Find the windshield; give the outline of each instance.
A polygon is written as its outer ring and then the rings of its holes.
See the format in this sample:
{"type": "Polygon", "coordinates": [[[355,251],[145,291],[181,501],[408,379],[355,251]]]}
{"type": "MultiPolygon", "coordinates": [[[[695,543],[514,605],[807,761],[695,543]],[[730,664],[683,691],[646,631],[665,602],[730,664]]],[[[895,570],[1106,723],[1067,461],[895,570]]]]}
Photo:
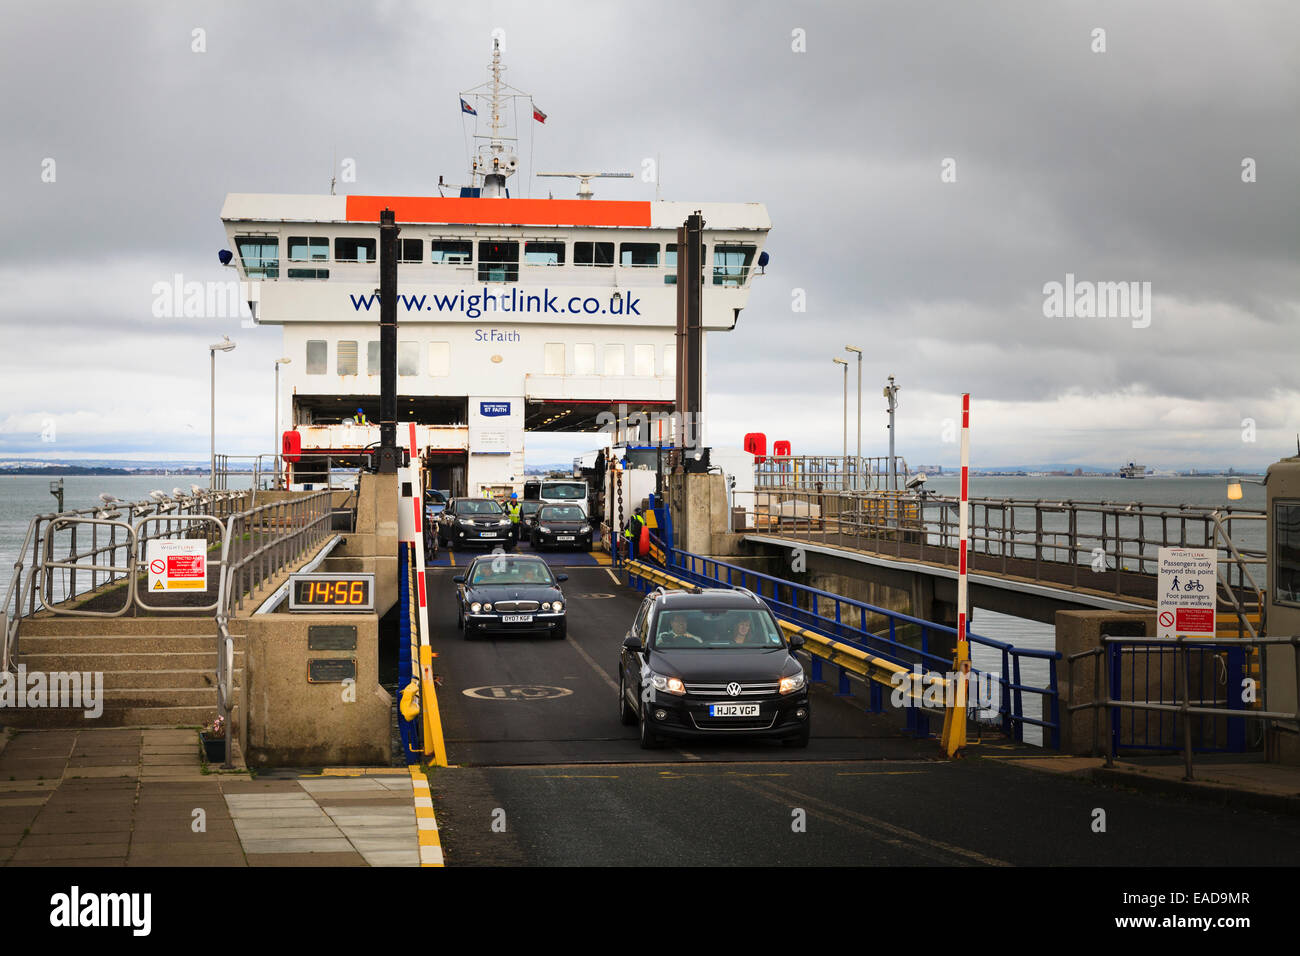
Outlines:
{"type": "Polygon", "coordinates": [[[585,520],[585,513],[580,507],[567,505],[557,506],[544,507],[539,513],[539,520],[554,521],[580,521],[585,520]]]}
{"type": "Polygon", "coordinates": [[[486,514],[499,515],[503,513],[501,508],[496,502],[489,500],[466,500],[457,503],[456,508],[457,513],[463,515],[482,515],[486,514]]]}
{"type": "Polygon", "coordinates": [[[653,646],[658,650],[677,649],[772,649],[786,646],[785,642],[769,615],[761,610],[727,609],[665,611],[658,616],[653,646]]]}
{"type": "Polygon", "coordinates": [[[541,497],[549,499],[582,500],[587,497],[585,484],[580,482],[546,482],[541,487],[540,493],[541,497]]]}
{"type": "Polygon", "coordinates": [[[543,506],[541,502],[534,500],[525,500],[520,505],[521,515],[531,514],[538,511],[543,506]]]}
{"type": "Polygon", "coordinates": [[[522,559],[500,556],[496,556],[490,560],[480,561],[473,570],[469,584],[474,585],[554,585],[554,579],[545,562],[534,559],[522,559]]]}
{"type": "Polygon", "coordinates": [[[441,492],[429,489],[425,491],[426,503],[433,504],[445,504],[447,499],[441,492]]]}

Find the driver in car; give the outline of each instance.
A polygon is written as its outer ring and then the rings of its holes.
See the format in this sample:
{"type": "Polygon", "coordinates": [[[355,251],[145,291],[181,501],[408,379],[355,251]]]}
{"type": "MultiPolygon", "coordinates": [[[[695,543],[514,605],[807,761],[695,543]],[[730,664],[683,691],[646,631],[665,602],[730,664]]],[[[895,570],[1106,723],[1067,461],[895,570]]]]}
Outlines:
{"type": "Polygon", "coordinates": [[[669,623],[671,629],[670,634],[665,637],[671,636],[671,645],[684,646],[689,643],[703,644],[703,639],[687,631],[687,622],[686,615],[679,613],[671,616],[669,623]]]}

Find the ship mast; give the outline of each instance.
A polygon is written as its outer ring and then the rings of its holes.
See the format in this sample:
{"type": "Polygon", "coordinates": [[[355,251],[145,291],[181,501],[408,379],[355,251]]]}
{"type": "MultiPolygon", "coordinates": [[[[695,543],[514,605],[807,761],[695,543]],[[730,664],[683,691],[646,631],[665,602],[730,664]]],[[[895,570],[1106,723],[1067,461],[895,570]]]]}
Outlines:
{"type": "Polygon", "coordinates": [[[492,62],[490,66],[491,78],[489,82],[465,94],[487,99],[490,112],[489,135],[476,134],[474,138],[488,140],[480,145],[472,166],[472,175],[482,177],[481,197],[506,197],[506,179],[518,170],[518,159],[513,144],[518,138],[502,133],[507,125],[502,117],[503,101],[511,97],[531,98],[501,81],[505,68],[501,62],[499,40],[494,37],[492,62]]]}

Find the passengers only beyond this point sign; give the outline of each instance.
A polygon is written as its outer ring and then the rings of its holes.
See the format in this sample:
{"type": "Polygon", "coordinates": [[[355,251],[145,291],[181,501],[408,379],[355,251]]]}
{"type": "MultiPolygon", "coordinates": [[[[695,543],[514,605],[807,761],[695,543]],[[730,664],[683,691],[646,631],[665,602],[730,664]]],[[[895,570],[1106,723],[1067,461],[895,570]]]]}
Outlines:
{"type": "Polygon", "coordinates": [[[1217,551],[1211,548],[1160,548],[1158,555],[1158,582],[1157,637],[1171,638],[1181,635],[1214,638],[1216,631],[1215,623],[1217,551]]]}

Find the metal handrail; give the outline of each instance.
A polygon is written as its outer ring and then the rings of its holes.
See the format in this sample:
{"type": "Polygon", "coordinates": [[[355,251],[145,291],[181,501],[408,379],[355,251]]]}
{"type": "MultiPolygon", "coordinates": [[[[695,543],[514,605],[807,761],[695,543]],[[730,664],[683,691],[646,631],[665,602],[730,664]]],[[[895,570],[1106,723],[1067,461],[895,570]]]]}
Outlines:
{"type": "MultiPolygon", "coordinates": [[[[23,567],[23,556],[33,544],[41,518],[37,517],[29,522],[28,531],[17,554],[17,559],[14,564],[14,572],[9,582],[2,607],[5,617],[5,631],[3,644],[0,648],[0,673],[9,672],[11,661],[16,657],[19,627],[22,617],[22,596],[25,592],[21,583],[23,567]]],[[[27,589],[34,586],[34,578],[39,567],[39,563],[33,562],[28,572],[27,589]]]]}
{"type": "Polygon", "coordinates": [[[225,526],[215,619],[218,639],[216,670],[218,706],[226,733],[226,770],[232,767],[232,724],[233,638],[228,627],[232,613],[243,606],[244,595],[282,570],[294,559],[324,538],[332,528],[332,491],[326,490],[258,506],[230,516],[225,526]],[[246,552],[243,547],[245,533],[251,539],[265,530],[279,528],[282,533],[268,532],[266,540],[258,540],[246,552]],[[241,552],[237,559],[231,558],[236,551],[241,552]]]}
{"type": "MultiPolygon", "coordinates": [[[[1292,649],[1297,682],[1300,687],[1300,634],[1286,637],[1212,638],[1189,638],[1182,636],[1170,639],[1102,636],[1102,646],[1071,655],[1068,659],[1070,663],[1091,656],[1096,657],[1093,701],[1070,705],[1067,713],[1096,708],[1101,720],[1102,708],[1109,713],[1115,708],[1178,713],[1183,717],[1184,781],[1193,781],[1193,764],[1189,715],[1292,722],[1300,729],[1300,712],[1292,713],[1261,710],[1236,710],[1192,705],[1190,698],[1189,658],[1191,650],[1219,647],[1229,651],[1244,646],[1289,645],[1292,649]],[[1174,650],[1176,660],[1178,649],[1182,650],[1183,666],[1176,671],[1181,691],[1175,690],[1176,702],[1152,701],[1124,701],[1115,699],[1110,684],[1109,667],[1100,666],[1101,657],[1106,653],[1106,646],[1124,644],[1169,647],[1174,650]]],[[[1110,745],[1105,748],[1105,766],[1113,767],[1116,741],[1112,732],[1110,745]]],[[[1100,729],[1093,746],[1100,745],[1100,729]]]]}
{"type": "MultiPolygon", "coordinates": [[[[1159,547],[1217,547],[1221,538],[1231,541],[1232,521],[1265,521],[1264,512],[1191,506],[1173,507],[1121,503],[1000,499],[974,499],[967,542],[971,556],[1000,558],[1000,573],[1011,573],[1011,560],[1021,564],[1017,573],[1043,581],[1045,567],[1072,568],[1065,584],[1124,594],[1123,573],[1153,574],[1159,547]],[[1033,509],[1033,528],[1021,525],[1017,509],[1033,509]],[[1093,576],[1080,581],[1080,570],[1094,567],[1093,576]],[[1105,567],[1096,569],[1100,557],[1105,567]]],[[[734,492],[739,509],[749,495],[754,503],[743,524],[757,533],[766,528],[777,535],[872,550],[895,556],[956,565],[959,500],[942,496],[876,492],[830,491],[819,492],[760,489],[750,492],[734,492]]],[[[1235,583],[1229,566],[1228,585],[1241,588],[1252,578],[1246,567],[1266,561],[1266,549],[1234,545],[1222,563],[1239,567],[1235,583]]],[[[1045,579],[1061,584],[1059,574],[1045,579]]]]}

